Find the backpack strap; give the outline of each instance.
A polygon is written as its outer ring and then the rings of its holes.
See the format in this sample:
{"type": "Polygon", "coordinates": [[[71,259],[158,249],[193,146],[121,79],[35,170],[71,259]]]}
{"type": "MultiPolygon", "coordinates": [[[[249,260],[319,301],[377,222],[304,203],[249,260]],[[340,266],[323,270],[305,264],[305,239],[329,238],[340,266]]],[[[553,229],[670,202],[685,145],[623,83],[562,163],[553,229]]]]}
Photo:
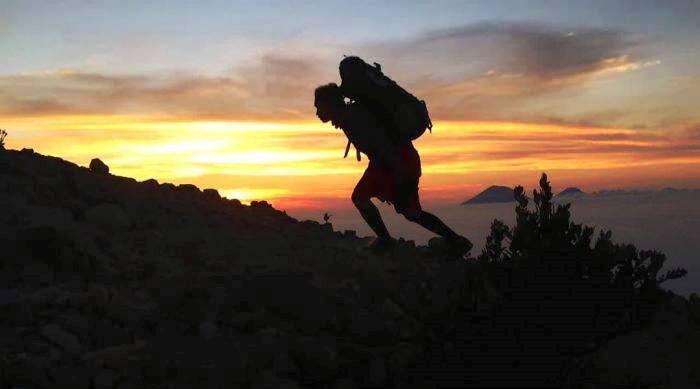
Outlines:
{"type": "Polygon", "coordinates": [[[427,107],[427,106],[424,100],[420,100],[420,101],[422,105],[424,114],[427,121],[427,126],[428,130],[432,133],[432,129],[433,125],[428,112],[427,107]]]}
{"type": "MultiPolygon", "coordinates": [[[[350,146],[352,142],[349,139],[347,144],[344,155],[344,158],[346,158],[349,152],[350,146]]],[[[359,150],[355,146],[356,152],[356,157],[357,161],[361,161],[361,155],[359,150]]]]}
{"type": "Polygon", "coordinates": [[[349,152],[350,146],[351,145],[351,141],[349,139],[345,149],[344,158],[346,158],[349,152]]]}

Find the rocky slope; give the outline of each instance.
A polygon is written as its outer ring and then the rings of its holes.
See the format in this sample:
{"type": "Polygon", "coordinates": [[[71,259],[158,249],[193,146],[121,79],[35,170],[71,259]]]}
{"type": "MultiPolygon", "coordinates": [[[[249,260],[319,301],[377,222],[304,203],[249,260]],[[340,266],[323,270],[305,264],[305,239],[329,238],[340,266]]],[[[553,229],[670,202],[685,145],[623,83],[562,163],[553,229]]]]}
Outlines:
{"type": "MultiPolygon", "coordinates": [[[[494,386],[505,381],[507,374],[494,375],[475,356],[488,353],[499,372],[508,371],[511,355],[526,361],[534,347],[519,353],[495,331],[495,318],[505,319],[503,297],[492,285],[483,267],[473,261],[444,262],[440,242],[434,239],[430,247],[418,247],[404,241],[388,256],[375,256],[357,250],[365,242],[351,231],[337,232],[328,224],[296,220],[260,201],[245,207],[237,200],[222,199],[215,190],[111,176],[105,166],[96,163],[89,169],[30,151],[0,151],[0,387],[15,388],[299,388],[413,387],[448,386],[494,386]]],[[[535,381],[541,385],[605,385],[629,380],[629,375],[617,376],[618,353],[630,350],[621,336],[603,347],[574,359],[547,352],[535,381]]],[[[685,354],[676,354],[667,342],[659,352],[670,358],[688,358],[688,364],[670,372],[659,364],[640,380],[697,380],[699,303],[667,299],[679,316],[664,320],[685,324],[658,327],[674,342],[683,341],[685,354]]],[[[510,382],[521,382],[527,372],[516,368],[510,382]]],[[[625,365],[628,370],[646,363],[631,361],[625,365]]],[[[644,336],[647,328],[624,336],[644,336]]]]}

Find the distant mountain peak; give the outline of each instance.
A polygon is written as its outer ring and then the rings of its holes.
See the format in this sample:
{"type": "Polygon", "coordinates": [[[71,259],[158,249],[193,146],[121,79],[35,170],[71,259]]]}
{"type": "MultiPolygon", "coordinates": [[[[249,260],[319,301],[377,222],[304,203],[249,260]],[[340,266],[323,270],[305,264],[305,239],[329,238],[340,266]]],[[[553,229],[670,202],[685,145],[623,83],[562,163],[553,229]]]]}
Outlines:
{"type": "Polygon", "coordinates": [[[563,190],[556,195],[556,197],[569,196],[581,195],[585,195],[586,193],[579,188],[577,187],[567,187],[567,188],[563,190]]]}
{"type": "Polygon", "coordinates": [[[483,191],[468,200],[464,201],[461,205],[473,204],[496,203],[500,203],[513,202],[515,201],[514,197],[513,188],[505,186],[492,185],[483,191]]]}

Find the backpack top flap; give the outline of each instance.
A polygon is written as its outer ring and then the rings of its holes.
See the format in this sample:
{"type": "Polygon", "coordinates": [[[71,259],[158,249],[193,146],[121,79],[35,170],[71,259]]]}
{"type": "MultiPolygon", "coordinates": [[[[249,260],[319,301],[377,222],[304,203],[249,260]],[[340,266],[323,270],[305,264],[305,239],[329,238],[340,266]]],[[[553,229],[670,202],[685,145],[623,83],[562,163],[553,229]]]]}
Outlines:
{"type": "Polygon", "coordinates": [[[384,124],[391,138],[397,143],[414,140],[424,133],[425,129],[432,127],[425,103],[401,87],[395,82],[382,73],[381,67],[377,62],[373,67],[360,58],[355,56],[345,57],[340,63],[339,70],[342,82],[340,87],[343,94],[347,97],[367,107],[368,110],[384,124]]]}

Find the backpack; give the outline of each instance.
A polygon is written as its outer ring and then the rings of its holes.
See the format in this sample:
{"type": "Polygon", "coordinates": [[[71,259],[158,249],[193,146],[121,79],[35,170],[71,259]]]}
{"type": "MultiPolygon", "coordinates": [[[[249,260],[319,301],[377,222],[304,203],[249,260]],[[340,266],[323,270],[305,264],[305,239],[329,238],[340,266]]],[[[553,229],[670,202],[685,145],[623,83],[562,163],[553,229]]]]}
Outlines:
{"type": "Polygon", "coordinates": [[[432,133],[432,125],[427,108],[426,103],[405,90],[382,72],[381,65],[375,62],[373,67],[357,56],[349,56],[341,60],[339,67],[341,82],[340,89],[344,95],[356,103],[362,104],[376,116],[388,129],[390,137],[397,143],[403,143],[417,139],[428,129],[432,133]]]}

